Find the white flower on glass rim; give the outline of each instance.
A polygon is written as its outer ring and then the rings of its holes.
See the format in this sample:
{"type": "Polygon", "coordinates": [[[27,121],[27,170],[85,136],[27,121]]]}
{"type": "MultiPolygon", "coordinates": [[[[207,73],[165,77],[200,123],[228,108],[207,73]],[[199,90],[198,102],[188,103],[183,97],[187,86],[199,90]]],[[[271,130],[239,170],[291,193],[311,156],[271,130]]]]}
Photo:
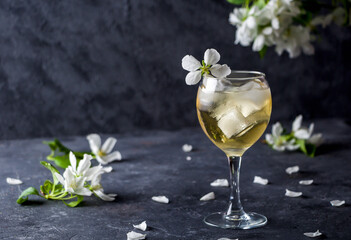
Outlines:
{"type": "Polygon", "coordinates": [[[300,115],[296,117],[292,125],[292,130],[293,134],[296,138],[306,140],[307,143],[310,143],[316,146],[317,146],[321,145],[322,141],[322,135],[321,133],[315,134],[312,135],[314,128],[314,123],[311,123],[309,127],[310,128],[303,127],[301,126],[303,117],[304,116],[300,115]]]}
{"type": "Polygon", "coordinates": [[[295,139],[293,139],[289,141],[287,141],[281,136],[283,132],[283,128],[279,121],[272,126],[272,134],[266,134],[265,137],[266,142],[270,145],[271,145],[274,150],[280,151],[291,150],[289,151],[297,150],[299,147],[299,145],[295,144],[295,139]]]}
{"type": "Polygon", "coordinates": [[[101,175],[105,172],[103,171],[99,171],[101,172],[97,172],[93,177],[91,181],[91,188],[90,188],[93,192],[94,194],[100,198],[105,201],[114,201],[117,194],[105,194],[103,189],[100,183],[101,179],[101,175]]]}
{"type": "Polygon", "coordinates": [[[84,186],[86,179],[84,176],[77,177],[72,171],[71,168],[66,168],[66,169],[62,177],[59,173],[55,172],[55,175],[59,181],[64,187],[66,192],[79,195],[86,196],[91,196],[92,192],[88,189],[84,187],[84,186]]]}
{"type": "Polygon", "coordinates": [[[95,155],[96,158],[98,162],[102,164],[106,164],[111,162],[115,160],[120,160],[122,159],[121,152],[117,151],[112,152],[113,149],[117,141],[117,139],[112,137],[110,137],[106,140],[102,146],[101,145],[101,139],[99,135],[97,134],[91,134],[87,136],[91,150],[95,155]]]}
{"type": "Polygon", "coordinates": [[[204,54],[204,59],[201,64],[196,58],[190,55],[184,56],[182,60],[182,68],[190,72],[187,75],[185,80],[187,85],[194,85],[198,83],[201,79],[201,75],[211,75],[217,78],[223,78],[227,76],[231,73],[231,69],[225,64],[223,65],[217,64],[220,59],[220,55],[217,50],[213,49],[207,49],[204,54]]]}

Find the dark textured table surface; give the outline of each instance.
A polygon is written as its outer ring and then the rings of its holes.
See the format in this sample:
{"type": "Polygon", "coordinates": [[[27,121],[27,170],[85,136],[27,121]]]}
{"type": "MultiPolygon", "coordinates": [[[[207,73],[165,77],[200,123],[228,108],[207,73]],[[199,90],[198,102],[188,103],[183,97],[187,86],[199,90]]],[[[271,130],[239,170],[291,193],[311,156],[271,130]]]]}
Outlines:
{"type": "MultiPolygon", "coordinates": [[[[258,142],[244,155],[241,176],[241,190],[242,202],[246,210],[259,212],[268,217],[268,224],[262,228],[247,230],[224,230],[205,225],[202,220],[206,214],[226,209],[229,188],[213,188],[209,183],[218,178],[228,178],[228,171],[224,154],[213,145],[199,128],[189,129],[173,132],[158,131],[137,133],[125,135],[117,135],[118,140],[117,147],[124,157],[123,161],[110,164],[115,171],[103,176],[103,185],[106,193],[119,193],[115,202],[104,202],[93,197],[86,197],[82,205],[76,208],[70,208],[59,202],[42,200],[34,196],[29,203],[21,206],[15,202],[21,191],[30,186],[38,187],[47,178],[51,178],[50,173],[39,164],[39,160],[45,160],[49,148],[41,143],[44,139],[1,141],[0,146],[1,179],[0,184],[0,239],[126,239],[126,233],[133,230],[133,225],[146,220],[148,225],[147,239],[217,239],[223,237],[245,239],[284,239],[288,240],[309,239],[302,234],[319,230],[323,233],[322,239],[351,239],[351,180],[350,176],[351,168],[351,127],[341,120],[315,120],[316,131],[324,133],[325,143],[319,150],[319,155],[314,158],[309,158],[300,153],[279,153],[258,142]],[[150,200],[153,195],[166,195],[170,200],[170,204],[160,204],[150,200]],[[285,188],[303,192],[303,197],[297,198],[284,197],[285,188]],[[216,200],[201,203],[198,198],[211,191],[215,192],[216,200]],[[265,186],[252,183],[255,175],[270,179],[270,184],[265,186]],[[6,177],[21,178],[25,184],[15,186],[9,185],[5,182],[6,177]],[[295,165],[300,165],[300,172],[292,175],[286,175],[285,168],[295,165]],[[332,207],[328,201],[335,199],[345,200],[347,205],[340,207],[332,207]],[[184,143],[192,144],[195,149],[189,153],[184,153],[181,148],[184,143]],[[303,179],[314,179],[314,184],[310,186],[299,185],[298,181],[303,179]],[[191,161],[185,160],[188,155],[192,157],[191,161]]],[[[60,138],[67,145],[76,150],[88,150],[88,144],[84,137],[60,138]]]]}

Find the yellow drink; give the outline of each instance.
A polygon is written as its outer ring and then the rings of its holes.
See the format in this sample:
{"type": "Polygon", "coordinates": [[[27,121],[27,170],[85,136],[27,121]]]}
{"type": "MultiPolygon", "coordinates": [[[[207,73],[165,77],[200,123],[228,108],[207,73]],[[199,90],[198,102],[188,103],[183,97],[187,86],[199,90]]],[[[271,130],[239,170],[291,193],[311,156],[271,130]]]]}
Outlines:
{"type": "Polygon", "coordinates": [[[229,82],[213,79],[208,79],[199,87],[196,104],[199,121],[203,130],[213,143],[222,150],[229,156],[240,156],[259,139],[267,127],[270,117],[272,105],[270,89],[266,83],[259,80],[247,81],[243,80],[242,83],[229,87],[229,82]]]}

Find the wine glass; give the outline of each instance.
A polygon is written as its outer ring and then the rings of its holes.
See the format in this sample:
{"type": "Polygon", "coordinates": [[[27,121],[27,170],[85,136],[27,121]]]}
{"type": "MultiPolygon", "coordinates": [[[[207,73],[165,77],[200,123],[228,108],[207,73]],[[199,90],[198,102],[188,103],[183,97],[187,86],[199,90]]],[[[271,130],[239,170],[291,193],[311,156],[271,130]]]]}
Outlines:
{"type": "Polygon", "coordinates": [[[267,223],[267,218],[261,214],[253,213],[246,213],[243,209],[240,200],[239,179],[242,154],[249,148],[259,139],[265,130],[269,122],[272,108],[271,92],[267,82],[263,73],[251,71],[233,71],[226,78],[218,79],[212,76],[205,76],[198,90],[196,105],[198,118],[202,128],[211,141],[227,155],[230,171],[230,182],[231,192],[229,202],[229,206],[226,212],[218,212],[205,217],[204,222],[209,225],[224,228],[249,229],[262,226],[267,223]]]}

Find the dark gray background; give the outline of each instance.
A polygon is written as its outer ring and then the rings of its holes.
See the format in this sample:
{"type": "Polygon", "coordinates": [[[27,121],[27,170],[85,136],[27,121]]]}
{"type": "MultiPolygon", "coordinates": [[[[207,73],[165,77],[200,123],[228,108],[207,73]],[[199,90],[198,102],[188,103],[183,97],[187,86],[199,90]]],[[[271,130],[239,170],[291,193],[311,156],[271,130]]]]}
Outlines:
{"type": "Polygon", "coordinates": [[[228,16],[234,7],[223,0],[167,0],[55,1],[4,1],[0,3],[0,139],[45,136],[56,136],[102,132],[106,133],[130,131],[143,128],[152,129],[175,129],[197,125],[195,106],[196,87],[185,86],[184,79],[186,72],[180,67],[181,58],[186,54],[191,54],[200,59],[207,48],[216,48],[222,55],[221,63],[226,63],[234,69],[258,70],[266,73],[273,92],[273,121],[291,119],[301,112],[308,119],[338,117],[350,120],[350,81],[350,44],[351,34],[349,28],[332,27],[324,31],[316,42],[316,54],[312,56],[303,56],[293,60],[289,59],[286,53],[280,58],[271,48],[263,60],[249,48],[233,45],[235,30],[228,22],[228,16]]]}

